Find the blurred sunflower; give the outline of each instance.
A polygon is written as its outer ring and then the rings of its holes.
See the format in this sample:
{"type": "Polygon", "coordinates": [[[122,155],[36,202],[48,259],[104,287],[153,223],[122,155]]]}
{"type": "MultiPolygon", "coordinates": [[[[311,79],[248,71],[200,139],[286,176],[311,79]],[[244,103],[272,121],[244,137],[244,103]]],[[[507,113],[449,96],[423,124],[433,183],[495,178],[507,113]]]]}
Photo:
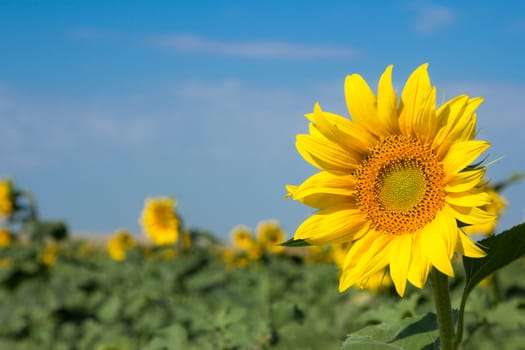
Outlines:
{"type": "Polygon", "coordinates": [[[285,247],[278,244],[285,241],[286,235],[285,231],[283,230],[278,221],[274,220],[266,220],[258,223],[256,230],[257,240],[262,246],[264,250],[274,254],[278,254],[284,252],[285,247]]]}
{"type": "Polygon", "coordinates": [[[8,218],[12,216],[14,206],[13,203],[13,189],[12,184],[10,180],[0,180],[0,218],[8,218]]]}
{"type": "Polygon", "coordinates": [[[436,89],[431,85],[426,63],[417,68],[409,77],[398,100],[392,84],[392,65],[387,68],[379,80],[377,98],[360,74],[347,76],[345,83],[346,102],[352,120],[322,110],[316,103],[312,114],[305,115],[310,121],[310,134],[297,136],[296,147],[304,159],[321,170],[298,186],[287,185],[288,196],[319,210],[297,227],[294,237],[312,244],[349,243],[338,290],[343,291],[353,285],[361,285],[388,266],[391,278],[399,295],[404,296],[407,280],[419,289],[424,286],[432,266],[448,276],[454,276],[451,260],[455,252],[470,257],[480,257],[487,255],[457,226],[457,221],[467,224],[484,224],[495,219],[481,208],[490,202],[489,194],[481,186],[485,172],[484,167],[471,165],[489,146],[489,142],[474,140],[476,132],[476,108],[482,103],[482,98],[470,98],[464,95],[452,98],[436,110],[436,89]]]}
{"type": "Polygon", "coordinates": [[[247,226],[243,225],[237,225],[232,229],[230,234],[234,247],[241,249],[246,250],[254,243],[254,239],[251,230],[247,226]]]}
{"type": "Polygon", "coordinates": [[[175,211],[175,201],[171,198],[150,198],[145,201],[145,205],[141,217],[140,222],[144,231],[153,241],[157,245],[166,245],[175,244],[179,237],[179,220],[175,211]]]}
{"type": "Polygon", "coordinates": [[[7,268],[13,265],[13,259],[10,257],[3,257],[5,258],[0,258],[0,268],[7,268]]]}
{"type": "Polygon", "coordinates": [[[464,226],[462,229],[466,232],[470,234],[481,234],[490,235],[494,234],[499,217],[500,218],[507,206],[506,200],[493,188],[486,185],[485,187],[487,192],[489,196],[489,202],[481,208],[486,211],[486,212],[495,216],[496,220],[491,221],[485,223],[481,223],[477,224],[464,226]]]}
{"type": "Polygon", "coordinates": [[[12,242],[12,235],[10,231],[6,228],[2,227],[0,227],[0,248],[4,248],[10,246],[12,242]]]}
{"type": "Polygon", "coordinates": [[[131,234],[126,230],[120,229],[109,239],[107,243],[107,247],[108,253],[113,260],[118,261],[123,261],[126,256],[126,251],[134,247],[136,243],[131,234]]]}
{"type": "Polygon", "coordinates": [[[47,267],[51,267],[54,266],[57,257],[59,252],[59,248],[57,244],[55,243],[46,243],[43,253],[40,256],[40,260],[39,258],[40,263],[41,263],[47,267]]]}

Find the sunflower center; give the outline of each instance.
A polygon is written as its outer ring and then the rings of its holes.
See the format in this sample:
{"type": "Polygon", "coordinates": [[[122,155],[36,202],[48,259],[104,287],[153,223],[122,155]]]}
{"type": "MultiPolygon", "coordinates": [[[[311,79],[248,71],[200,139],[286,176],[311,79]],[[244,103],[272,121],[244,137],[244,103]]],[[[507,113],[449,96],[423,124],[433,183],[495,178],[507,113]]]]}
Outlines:
{"type": "Polygon", "coordinates": [[[383,180],[379,182],[378,195],[379,200],[386,210],[403,212],[412,208],[418,204],[424,197],[426,190],[426,185],[427,181],[423,172],[419,168],[393,166],[392,169],[388,169],[383,176],[383,180]]]}
{"type": "Polygon", "coordinates": [[[442,165],[429,147],[423,145],[416,140],[401,136],[393,136],[381,140],[370,152],[369,156],[356,171],[357,185],[357,198],[360,209],[366,214],[374,229],[383,232],[397,234],[412,233],[420,229],[433,220],[436,214],[442,207],[444,203],[445,195],[443,179],[445,175],[442,165]]]}

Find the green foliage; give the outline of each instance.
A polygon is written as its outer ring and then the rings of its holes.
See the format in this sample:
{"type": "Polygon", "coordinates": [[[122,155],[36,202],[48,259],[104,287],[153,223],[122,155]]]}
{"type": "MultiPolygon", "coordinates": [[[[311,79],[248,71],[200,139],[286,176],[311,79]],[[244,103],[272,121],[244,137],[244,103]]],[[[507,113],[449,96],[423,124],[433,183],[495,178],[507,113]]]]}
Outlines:
{"type": "Polygon", "coordinates": [[[436,317],[434,313],[429,313],[421,317],[412,317],[397,321],[392,321],[388,323],[382,323],[378,325],[366,327],[359,331],[349,336],[343,344],[343,350],[362,350],[425,349],[439,349],[437,323],[436,317]]]}
{"type": "MultiPolygon", "coordinates": [[[[128,251],[125,261],[117,262],[110,260],[103,248],[87,250],[85,242],[66,240],[58,244],[58,255],[54,265],[49,267],[38,261],[45,247],[37,242],[26,244],[17,243],[0,251],[0,259],[10,258],[12,262],[0,268],[0,344],[7,349],[94,349],[98,350],[217,349],[338,349],[344,341],[344,349],[431,349],[436,346],[437,333],[430,289],[407,288],[406,298],[400,298],[392,291],[381,294],[352,289],[344,293],[337,293],[338,271],[332,264],[307,264],[289,256],[270,256],[243,269],[228,270],[212,247],[194,248],[189,252],[165,260],[162,249],[148,250],[138,247],[128,251]]],[[[525,263],[520,259],[498,273],[498,293],[489,285],[473,289],[465,313],[464,350],[497,348],[503,350],[505,345],[496,346],[493,337],[503,337],[512,350],[524,342],[525,327],[522,315],[525,302],[525,283],[520,279],[525,263]]],[[[453,305],[457,305],[461,299],[465,276],[457,270],[457,278],[451,281],[453,305]]]]}
{"type": "Polygon", "coordinates": [[[28,220],[23,223],[23,232],[30,236],[32,240],[41,241],[47,238],[51,238],[57,240],[62,240],[68,238],[68,229],[65,223],[61,221],[41,220],[28,220]]]}
{"type": "Polygon", "coordinates": [[[525,255],[525,222],[512,228],[500,234],[492,236],[481,241],[478,243],[487,251],[487,256],[483,258],[475,258],[463,257],[463,263],[467,280],[465,288],[465,294],[467,294],[480,282],[494,272],[525,255]]]}

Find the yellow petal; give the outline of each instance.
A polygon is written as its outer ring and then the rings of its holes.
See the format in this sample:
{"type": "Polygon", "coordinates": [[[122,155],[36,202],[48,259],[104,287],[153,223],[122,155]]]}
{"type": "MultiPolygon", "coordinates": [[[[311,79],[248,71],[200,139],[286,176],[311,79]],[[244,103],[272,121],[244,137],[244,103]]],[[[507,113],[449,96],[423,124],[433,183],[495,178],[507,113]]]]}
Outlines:
{"type": "MultiPolygon", "coordinates": [[[[365,248],[359,255],[351,256],[354,251],[350,251],[349,258],[353,261],[344,261],[347,263],[346,268],[350,268],[358,277],[359,280],[365,280],[385,268],[389,264],[390,256],[387,252],[391,249],[390,245],[395,236],[386,234],[380,234],[374,231],[369,231],[365,248]]],[[[359,239],[357,235],[355,239],[359,239]]]]}
{"type": "Polygon", "coordinates": [[[424,257],[428,258],[432,265],[442,272],[450,276],[454,276],[451,260],[457,239],[457,227],[453,226],[451,228],[451,219],[445,210],[443,210],[437,213],[435,219],[421,230],[420,235],[422,252],[424,257]]]}
{"type": "Polygon", "coordinates": [[[299,199],[309,195],[318,193],[335,194],[345,196],[353,196],[355,192],[356,178],[352,175],[343,175],[339,176],[326,172],[320,172],[311,176],[296,188],[293,195],[294,199],[299,199]]]}
{"type": "Polygon", "coordinates": [[[314,107],[313,113],[305,115],[313,124],[318,131],[327,139],[338,144],[341,147],[351,154],[354,159],[359,160],[363,158],[368,151],[370,143],[374,140],[371,136],[360,127],[354,124],[347,119],[341,116],[323,111],[317,102],[314,107]]]}
{"type": "Polygon", "coordinates": [[[366,129],[373,135],[381,135],[381,125],[378,120],[377,113],[377,101],[376,97],[364,79],[358,74],[353,74],[346,77],[344,88],[348,110],[353,121],[366,129]]]}
{"type": "Polygon", "coordinates": [[[356,160],[351,157],[348,152],[347,152],[335,143],[328,141],[324,142],[310,135],[298,135],[296,139],[296,147],[299,153],[308,161],[313,165],[330,172],[343,175],[348,174],[358,167],[356,160]]]}
{"type": "Polygon", "coordinates": [[[490,197],[487,192],[469,191],[470,192],[454,193],[450,193],[446,196],[445,201],[450,204],[458,206],[467,207],[476,207],[483,206],[490,203],[490,197]]]}
{"type": "Polygon", "coordinates": [[[461,141],[467,141],[472,139],[476,132],[476,116],[474,112],[477,107],[482,103],[483,99],[479,98],[468,99],[467,96],[462,96],[452,101],[445,111],[449,113],[448,118],[447,125],[440,130],[433,143],[433,147],[437,150],[437,155],[440,160],[446,155],[450,146],[456,142],[461,141]]]}
{"type": "Polygon", "coordinates": [[[337,176],[326,172],[319,172],[310,177],[299,186],[286,185],[288,192],[285,198],[290,197],[312,207],[319,209],[323,209],[334,206],[339,206],[344,205],[348,206],[355,205],[356,200],[353,196],[355,189],[355,178],[350,175],[337,176]]]}
{"type": "Polygon", "coordinates": [[[393,66],[389,65],[381,77],[378,84],[377,109],[378,118],[386,132],[390,134],[395,134],[399,133],[398,120],[398,112],[397,114],[398,105],[397,96],[392,84],[392,72],[393,66]]]}
{"type": "Polygon", "coordinates": [[[412,258],[407,277],[411,284],[419,288],[423,288],[426,282],[432,265],[431,264],[428,258],[422,255],[420,239],[420,235],[416,234],[413,239],[414,241],[412,251],[412,258]]]}
{"type": "Polygon", "coordinates": [[[475,243],[460,229],[458,229],[458,235],[460,239],[457,242],[456,251],[460,254],[464,256],[475,258],[479,258],[483,257],[488,254],[483,250],[475,243]]]}
{"type": "Polygon", "coordinates": [[[411,74],[406,83],[402,92],[399,116],[399,127],[402,134],[409,137],[416,137],[424,143],[435,136],[438,119],[435,117],[436,113],[436,94],[435,89],[431,85],[427,70],[428,64],[424,64],[419,67],[411,74]]]}
{"type": "Polygon", "coordinates": [[[345,243],[353,240],[353,235],[358,231],[365,221],[365,216],[357,209],[344,207],[324,209],[317,212],[312,215],[301,224],[297,229],[294,236],[295,239],[302,239],[311,244],[318,245],[333,243],[345,243]]]}
{"type": "Polygon", "coordinates": [[[463,223],[468,224],[484,224],[489,223],[495,220],[497,216],[492,215],[481,209],[477,207],[463,207],[450,204],[446,204],[453,212],[456,219],[463,223]]]}
{"type": "Polygon", "coordinates": [[[388,244],[392,241],[391,235],[380,234],[374,231],[370,231],[367,235],[360,239],[356,240],[348,251],[343,266],[343,271],[340,280],[339,291],[343,291],[355,284],[357,284],[366,279],[375,273],[383,269],[388,263],[389,256],[388,252],[390,248],[388,244]]]}
{"type": "Polygon", "coordinates": [[[484,168],[480,169],[460,172],[453,176],[449,181],[445,187],[445,191],[454,193],[463,192],[470,190],[481,183],[486,172],[484,168]]]}
{"type": "Polygon", "coordinates": [[[409,268],[411,260],[413,238],[411,234],[404,234],[396,237],[392,240],[390,250],[390,274],[396,290],[402,298],[404,295],[409,268]]]}
{"type": "Polygon", "coordinates": [[[460,95],[451,99],[439,107],[436,113],[437,118],[440,120],[440,127],[439,131],[434,140],[434,145],[442,143],[445,138],[450,132],[456,122],[458,118],[464,110],[468,100],[468,95],[460,95]]]}
{"type": "Polygon", "coordinates": [[[477,140],[470,141],[461,141],[453,144],[449,149],[447,154],[443,160],[443,165],[446,176],[444,181],[447,182],[454,176],[469,165],[481,155],[485,150],[489,148],[490,144],[489,142],[477,140]]]}

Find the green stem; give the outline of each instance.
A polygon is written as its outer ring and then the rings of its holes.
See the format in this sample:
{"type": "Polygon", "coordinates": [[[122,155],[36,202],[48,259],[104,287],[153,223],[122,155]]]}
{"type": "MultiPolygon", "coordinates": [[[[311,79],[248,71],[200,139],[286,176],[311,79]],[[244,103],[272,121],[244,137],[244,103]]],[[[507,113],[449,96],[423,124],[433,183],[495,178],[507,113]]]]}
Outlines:
{"type": "Polygon", "coordinates": [[[454,340],[454,345],[456,348],[460,344],[462,340],[463,332],[464,317],[465,307],[468,295],[468,293],[464,292],[461,301],[458,317],[458,321],[455,339],[454,340]]]}
{"type": "Polygon", "coordinates": [[[433,267],[430,276],[436,310],[440,339],[440,350],[455,350],[454,339],[454,325],[453,321],[449,290],[448,277],[433,267]]]}

